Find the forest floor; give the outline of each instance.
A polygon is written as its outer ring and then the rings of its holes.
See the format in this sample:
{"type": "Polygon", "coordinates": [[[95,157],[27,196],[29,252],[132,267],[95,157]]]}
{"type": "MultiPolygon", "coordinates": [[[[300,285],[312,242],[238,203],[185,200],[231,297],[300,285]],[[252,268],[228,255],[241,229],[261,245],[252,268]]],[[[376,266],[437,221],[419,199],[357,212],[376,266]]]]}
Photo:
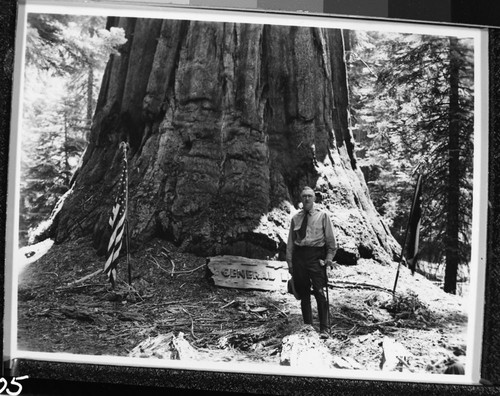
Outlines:
{"type": "MultiPolygon", "coordinates": [[[[24,248],[22,254],[28,258],[20,270],[18,290],[18,346],[20,350],[98,355],[129,356],[137,345],[162,335],[184,333],[184,338],[195,350],[207,352],[212,360],[223,362],[261,362],[279,365],[283,338],[300,330],[302,326],[299,301],[284,291],[255,291],[215,287],[206,276],[206,258],[179,252],[176,247],[163,241],[155,240],[139,251],[132,252],[133,279],[132,288],[128,286],[124,259],[120,260],[118,285],[112,290],[104,274],[92,276],[80,283],[70,285],[103,267],[104,258],[97,256],[89,240],[84,239],[51,247],[47,244],[24,248]],[[167,249],[176,267],[171,266],[163,249],[167,249]]],[[[467,315],[462,297],[446,294],[438,287],[418,274],[413,275],[403,266],[398,279],[397,298],[391,295],[396,273],[394,266],[384,266],[369,260],[362,260],[355,266],[340,266],[329,273],[331,287],[329,291],[331,337],[323,342],[333,356],[342,358],[347,368],[379,371],[382,355],[382,341],[387,337],[402,346],[408,353],[401,369],[417,373],[442,373],[451,362],[463,359],[466,352],[467,315]]]]}

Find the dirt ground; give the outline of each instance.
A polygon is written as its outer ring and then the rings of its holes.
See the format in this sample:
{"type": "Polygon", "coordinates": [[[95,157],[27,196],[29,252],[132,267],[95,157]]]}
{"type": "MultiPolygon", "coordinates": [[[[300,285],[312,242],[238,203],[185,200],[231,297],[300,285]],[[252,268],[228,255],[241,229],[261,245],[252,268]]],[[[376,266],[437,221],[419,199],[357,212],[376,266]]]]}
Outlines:
{"type": "MultiPolygon", "coordinates": [[[[78,283],[71,283],[85,278],[102,268],[105,259],[97,256],[89,240],[83,239],[60,245],[43,244],[23,249],[22,254],[26,259],[19,277],[18,304],[18,347],[22,350],[98,355],[128,356],[138,344],[161,335],[182,333],[191,346],[197,350],[208,352],[214,361],[264,362],[279,365],[283,338],[298,331],[302,326],[299,303],[292,295],[282,291],[253,291],[219,288],[210,283],[206,271],[206,258],[180,252],[172,245],[160,240],[154,240],[141,250],[131,253],[133,287],[128,286],[125,259],[120,260],[117,287],[112,290],[104,274],[98,274],[78,283]]],[[[418,274],[413,276],[403,266],[399,275],[396,299],[391,293],[396,274],[395,266],[384,266],[369,260],[362,260],[355,266],[342,266],[330,271],[330,338],[323,342],[333,356],[341,357],[352,368],[362,370],[380,370],[383,338],[387,337],[407,351],[399,369],[419,373],[442,373],[450,363],[463,360],[466,352],[467,315],[461,297],[449,295],[418,274]]]]}

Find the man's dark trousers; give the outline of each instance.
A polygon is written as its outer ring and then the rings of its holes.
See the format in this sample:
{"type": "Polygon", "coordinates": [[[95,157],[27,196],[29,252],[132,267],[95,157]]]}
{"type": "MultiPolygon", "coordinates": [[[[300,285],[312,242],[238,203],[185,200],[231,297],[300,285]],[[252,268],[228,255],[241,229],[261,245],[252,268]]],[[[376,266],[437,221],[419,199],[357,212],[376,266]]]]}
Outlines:
{"type": "Polygon", "coordinates": [[[296,291],[300,298],[303,319],[305,324],[313,324],[311,304],[311,285],[312,287],[312,292],[315,297],[317,304],[320,327],[320,332],[326,332],[328,329],[328,304],[325,292],[327,285],[326,270],[320,265],[320,261],[325,259],[325,247],[308,247],[294,246],[292,258],[293,276],[294,284],[296,291]]]}

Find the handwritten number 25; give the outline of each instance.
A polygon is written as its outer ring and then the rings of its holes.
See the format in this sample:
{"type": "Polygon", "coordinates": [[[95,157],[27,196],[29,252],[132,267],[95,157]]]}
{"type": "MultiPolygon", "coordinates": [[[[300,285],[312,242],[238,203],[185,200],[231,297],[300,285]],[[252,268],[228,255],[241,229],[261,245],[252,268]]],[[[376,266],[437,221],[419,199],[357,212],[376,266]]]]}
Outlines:
{"type": "Polygon", "coordinates": [[[2,384],[0,390],[0,394],[1,394],[6,390],[7,394],[12,396],[16,396],[20,394],[22,390],[22,386],[18,381],[28,378],[28,376],[24,376],[22,377],[13,377],[11,381],[11,385],[17,386],[17,391],[13,392],[8,389],[7,388],[9,384],[5,378],[0,378],[0,383],[2,384]]]}

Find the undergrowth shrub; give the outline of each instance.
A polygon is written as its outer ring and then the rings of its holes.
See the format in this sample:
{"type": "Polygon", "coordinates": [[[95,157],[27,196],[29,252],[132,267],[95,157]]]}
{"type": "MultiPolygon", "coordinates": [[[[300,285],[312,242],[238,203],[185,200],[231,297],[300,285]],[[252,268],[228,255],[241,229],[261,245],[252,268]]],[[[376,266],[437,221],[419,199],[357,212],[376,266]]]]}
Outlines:
{"type": "Polygon", "coordinates": [[[384,308],[388,311],[395,317],[403,317],[406,319],[416,320],[421,319],[428,321],[432,319],[432,314],[427,304],[421,301],[416,293],[412,291],[407,291],[406,293],[397,295],[386,302],[384,308]]]}

